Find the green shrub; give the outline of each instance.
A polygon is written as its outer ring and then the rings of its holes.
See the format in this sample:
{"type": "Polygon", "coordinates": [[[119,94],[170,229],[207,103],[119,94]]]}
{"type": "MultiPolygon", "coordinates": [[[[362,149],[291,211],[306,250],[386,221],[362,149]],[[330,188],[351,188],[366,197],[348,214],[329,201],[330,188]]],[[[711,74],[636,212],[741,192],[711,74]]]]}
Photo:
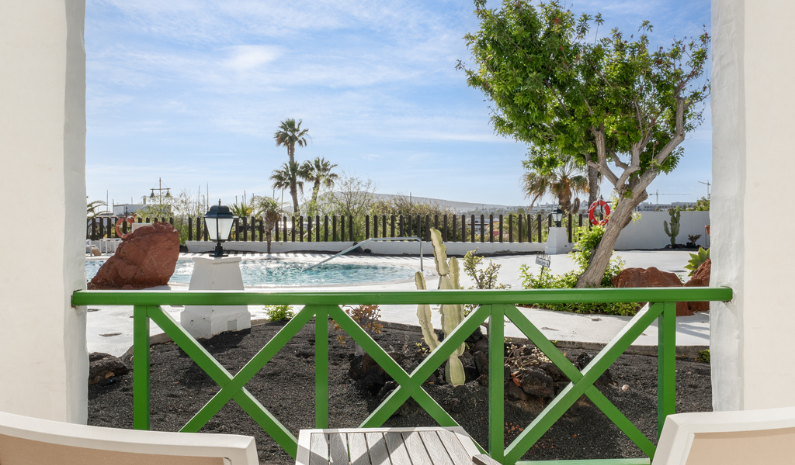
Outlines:
{"type": "MultiPolygon", "coordinates": [[[[377,305],[359,305],[345,308],[345,312],[367,333],[371,336],[382,333],[383,326],[380,322],[381,317],[380,312],[380,307],[377,305]]],[[[346,346],[346,336],[344,332],[336,336],[337,341],[346,346]]],[[[342,327],[335,321],[333,329],[334,333],[342,331],[342,327]]]]}
{"type": "Polygon", "coordinates": [[[710,351],[711,350],[707,349],[705,350],[699,351],[699,361],[710,363],[710,351]]]}
{"type": "MultiPolygon", "coordinates": [[[[491,261],[483,270],[480,266],[485,257],[476,255],[477,249],[467,252],[463,260],[464,266],[464,272],[477,284],[469,289],[506,289],[505,285],[497,282],[499,270],[502,266],[491,261]]],[[[464,308],[464,315],[467,316],[480,305],[474,304],[466,304],[464,308]]]]}
{"type": "Polygon", "coordinates": [[[293,318],[295,314],[289,305],[272,305],[264,307],[264,308],[269,320],[273,322],[278,321],[289,320],[293,318]]]}
{"type": "MultiPolygon", "coordinates": [[[[581,269],[560,275],[553,275],[547,271],[537,275],[533,274],[527,265],[522,265],[519,270],[523,280],[523,287],[527,289],[571,289],[575,287],[578,277],[587,267],[592,253],[603,237],[604,228],[600,226],[595,226],[591,229],[584,227],[579,229],[579,239],[576,245],[577,251],[570,254],[581,269]]],[[[568,303],[548,304],[530,304],[537,307],[558,311],[564,311],[588,314],[597,313],[619,315],[634,315],[640,307],[637,303],[568,303]]],[[[625,262],[615,257],[610,260],[601,283],[601,287],[612,287],[611,280],[624,269],[625,262]]]]}

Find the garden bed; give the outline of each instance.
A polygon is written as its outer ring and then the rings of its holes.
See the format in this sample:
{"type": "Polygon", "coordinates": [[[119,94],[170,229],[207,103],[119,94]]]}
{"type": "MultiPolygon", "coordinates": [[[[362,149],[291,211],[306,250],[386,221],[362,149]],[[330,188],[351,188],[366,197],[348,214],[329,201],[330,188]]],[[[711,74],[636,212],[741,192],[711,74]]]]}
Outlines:
{"type": "MultiPolygon", "coordinates": [[[[311,322],[295,336],[245,387],[296,436],[300,428],[314,428],[314,327],[311,322]]],[[[173,343],[153,345],[151,351],[151,424],[153,430],[178,431],[220,388],[173,343]]],[[[642,452],[599,411],[582,398],[524,456],[525,460],[617,458],[643,456],[642,452]]],[[[657,415],[657,358],[639,355],[624,355],[610,368],[611,382],[597,387],[649,438],[656,437],[657,415]]],[[[357,427],[378,404],[383,396],[364,388],[348,374],[355,355],[351,341],[345,347],[336,341],[334,332],[330,330],[329,369],[329,427],[357,427]]],[[[425,384],[425,390],[443,407],[482,445],[488,445],[488,388],[474,380],[463,385],[425,384]]],[[[89,385],[89,425],[133,428],[133,372],[103,386],[89,385]]],[[[202,343],[231,373],[236,373],[284,324],[268,323],[245,331],[224,333],[202,343]]],[[[250,417],[232,401],[205,425],[201,432],[245,434],[255,437],[261,463],[295,463],[250,417]]],[[[711,411],[710,364],[688,360],[677,360],[677,411],[711,411]]],[[[404,369],[411,370],[422,355],[420,330],[385,328],[375,339],[386,351],[394,354],[404,369]]],[[[505,415],[506,446],[526,427],[543,406],[506,400],[505,415]]],[[[391,426],[434,426],[435,422],[424,412],[408,403],[385,424],[391,426]]],[[[580,350],[565,349],[571,360],[583,357],[580,350]]]]}

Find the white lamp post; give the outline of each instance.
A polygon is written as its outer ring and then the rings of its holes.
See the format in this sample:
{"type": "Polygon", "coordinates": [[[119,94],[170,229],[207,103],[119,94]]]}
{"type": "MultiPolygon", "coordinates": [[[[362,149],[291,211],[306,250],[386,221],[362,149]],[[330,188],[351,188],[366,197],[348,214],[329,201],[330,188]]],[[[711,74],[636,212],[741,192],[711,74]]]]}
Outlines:
{"type": "Polygon", "coordinates": [[[210,240],[217,243],[212,256],[217,258],[224,256],[222,243],[229,237],[235,218],[228,206],[222,206],[219,199],[219,205],[213,205],[204,217],[207,232],[210,240]]]}
{"type": "MultiPolygon", "coordinates": [[[[193,257],[194,266],[188,290],[245,290],[240,267],[241,257],[229,257],[224,255],[222,243],[226,241],[236,218],[228,207],[221,205],[219,200],[219,205],[213,205],[204,217],[209,239],[216,242],[216,246],[210,257],[193,257]]],[[[237,331],[251,327],[251,316],[246,305],[228,306],[194,306],[186,306],[180,316],[181,325],[195,338],[207,338],[224,331],[237,331]]]]}
{"type": "Polygon", "coordinates": [[[550,227],[549,230],[547,242],[545,248],[546,255],[562,254],[570,252],[572,247],[572,244],[568,242],[568,236],[567,231],[561,224],[563,213],[562,209],[559,207],[551,213],[551,218],[555,223],[554,227],[550,227]]]}

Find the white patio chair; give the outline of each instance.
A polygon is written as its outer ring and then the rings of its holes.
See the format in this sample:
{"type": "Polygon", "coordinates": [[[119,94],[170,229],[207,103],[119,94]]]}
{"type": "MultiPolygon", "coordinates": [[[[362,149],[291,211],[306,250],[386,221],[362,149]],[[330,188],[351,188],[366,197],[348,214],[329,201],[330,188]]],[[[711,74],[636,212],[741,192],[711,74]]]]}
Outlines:
{"type": "Polygon", "coordinates": [[[128,430],[72,424],[40,419],[0,412],[0,465],[38,465],[43,464],[78,465],[106,463],[116,465],[258,465],[258,460],[254,439],[246,436],[196,433],[180,433],[128,430]]]}
{"type": "Polygon", "coordinates": [[[725,412],[689,413],[671,415],[667,417],[652,465],[710,465],[714,464],[731,465],[795,463],[795,407],[772,409],[725,412]]]}

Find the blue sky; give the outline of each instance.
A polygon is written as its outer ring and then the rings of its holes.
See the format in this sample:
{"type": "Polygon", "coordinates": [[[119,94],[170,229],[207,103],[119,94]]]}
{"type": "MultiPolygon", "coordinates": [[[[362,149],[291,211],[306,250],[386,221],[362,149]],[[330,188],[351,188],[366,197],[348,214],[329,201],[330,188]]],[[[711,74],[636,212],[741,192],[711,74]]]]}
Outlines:
{"type": "MultiPolygon", "coordinates": [[[[262,1],[246,0],[88,0],[86,24],[87,74],[87,193],[91,199],[105,199],[106,191],[117,204],[141,199],[161,178],[175,193],[187,188],[192,194],[209,183],[211,200],[232,203],[236,194],[271,194],[270,172],[287,160],[286,149],[275,146],[273,135],[281,119],[300,118],[312,137],[308,147],[296,149],[299,161],[321,156],[339,165],[338,170],[375,181],[376,191],[488,204],[526,204],[519,183],[526,146],[493,134],[484,95],[466,85],[464,74],[454,68],[458,59],[471,62],[462,36],[478,27],[470,0],[384,0],[380,1],[324,0],[262,1]]],[[[615,25],[630,35],[645,18],[656,26],[651,40],[664,44],[674,37],[698,34],[710,20],[710,0],[585,1],[567,2],[575,12],[603,12],[605,32],[615,25]]],[[[673,174],[656,179],[649,191],[660,190],[660,202],[696,199],[706,194],[706,186],[697,183],[711,179],[711,129],[708,107],[704,124],[683,143],[687,154],[673,174]]]]}

